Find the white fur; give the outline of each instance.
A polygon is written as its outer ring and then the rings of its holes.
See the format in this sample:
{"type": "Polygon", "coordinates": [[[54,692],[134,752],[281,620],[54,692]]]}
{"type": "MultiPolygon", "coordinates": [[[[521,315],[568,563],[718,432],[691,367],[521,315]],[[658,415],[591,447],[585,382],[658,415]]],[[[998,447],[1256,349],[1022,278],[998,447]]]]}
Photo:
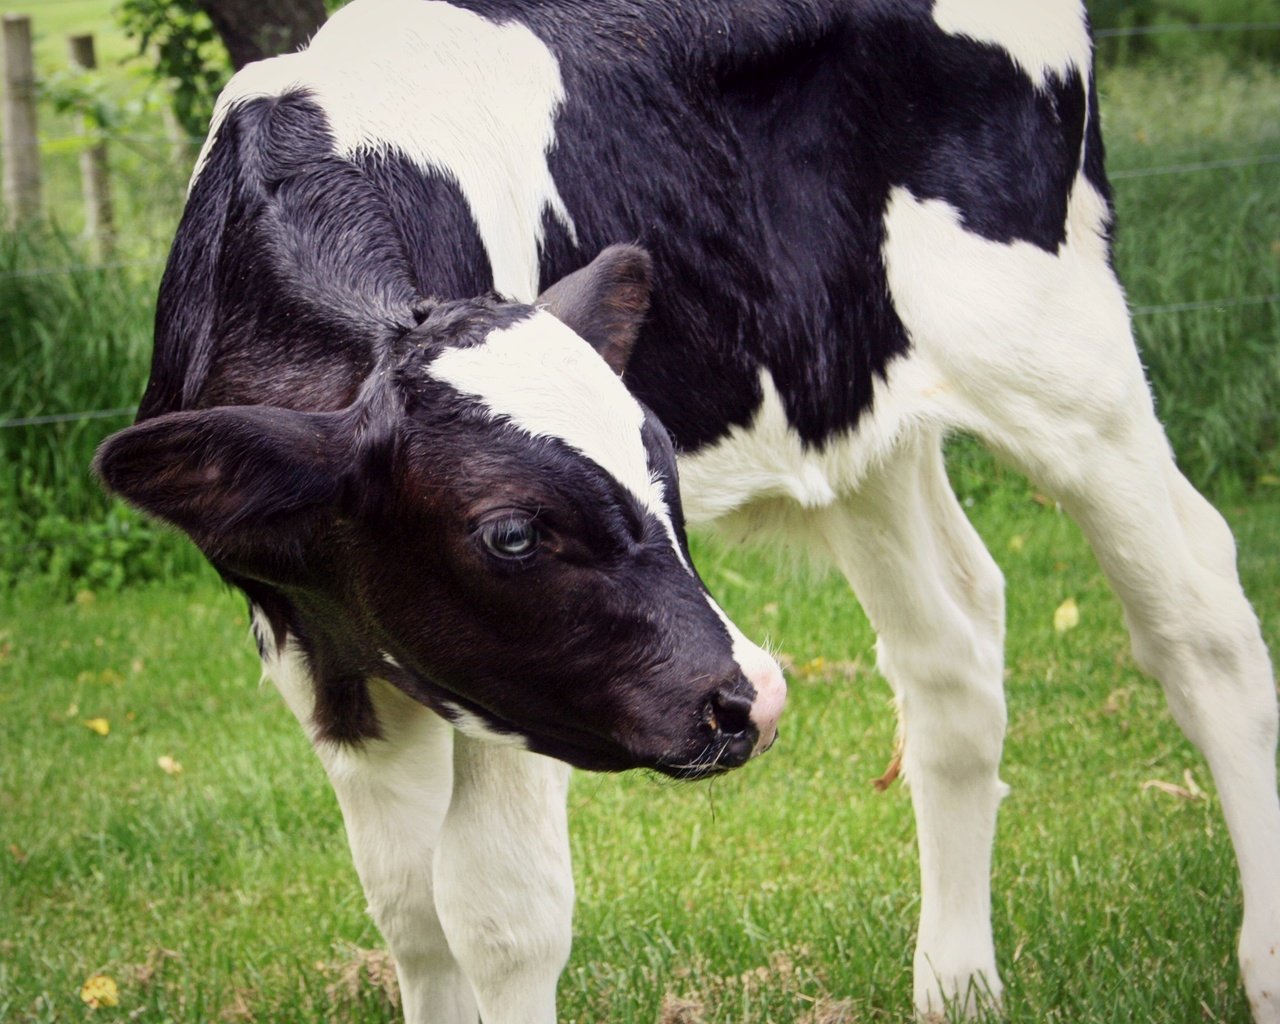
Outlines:
{"type": "Polygon", "coordinates": [[[519,749],[527,749],[527,741],[518,734],[500,732],[492,728],[480,717],[452,704],[448,704],[446,710],[450,717],[450,722],[460,733],[474,739],[519,749]]]}
{"type": "Polygon", "coordinates": [[[936,0],[933,10],[934,22],[946,32],[1002,47],[1037,85],[1044,86],[1050,73],[1062,80],[1072,69],[1085,76],[1091,61],[1091,46],[1083,6],[1076,0],[936,0]]]}
{"type": "Polygon", "coordinates": [[[891,457],[903,434],[932,419],[932,402],[944,384],[939,373],[927,359],[915,357],[890,363],[887,384],[877,390],[873,415],[865,416],[855,431],[830,441],[820,449],[807,449],[786,418],[782,400],[768,370],[760,371],[762,402],[749,426],[732,428],[724,441],[680,459],[682,502],[687,519],[694,524],[715,522],[764,499],[784,499],[810,511],[831,506],[841,495],[855,492],[868,471],[891,457]]]}
{"type": "Polygon", "coordinates": [[[548,169],[546,154],[554,139],[554,116],[565,95],[557,61],[544,44],[517,22],[498,24],[444,3],[427,0],[365,0],[336,12],[306,50],[252,64],[238,72],[220,96],[191,184],[199,177],[220,126],[232,108],[256,97],[275,97],[297,88],[306,89],[325,112],[339,155],[396,151],[425,170],[438,172],[456,181],[468,203],[493,270],[496,291],[526,303],[536,297],[543,211],[549,209],[574,237],[574,227],[548,169]]]}
{"type": "MultiPolygon", "coordinates": [[[[353,749],[319,743],[315,746],[337,795],[353,856],[373,917],[395,956],[406,1024],[475,1024],[479,1013],[487,1024],[554,1024],[554,989],[569,952],[573,891],[565,816],[568,768],[549,759],[459,735],[441,718],[381,680],[369,682],[383,738],[353,749]]],[[[290,642],[281,653],[269,652],[263,666],[302,725],[312,733],[313,683],[299,650],[290,642]]]]}

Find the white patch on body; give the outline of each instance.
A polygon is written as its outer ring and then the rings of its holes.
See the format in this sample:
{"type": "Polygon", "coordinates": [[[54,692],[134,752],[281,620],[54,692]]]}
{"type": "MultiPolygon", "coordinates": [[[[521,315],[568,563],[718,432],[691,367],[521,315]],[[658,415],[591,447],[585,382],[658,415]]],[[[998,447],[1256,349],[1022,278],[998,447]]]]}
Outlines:
{"type": "Polygon", "coordinates": [[[514,299],[531,303],[538,293],[538,258],[544,210],[550,209],[576,240],[575,229],[550,173],[546,156],[554,141],[554,117],[565,96],[557,61],[545,44],[518,22],[495,24],[475,14],[434,0],[356,0],[333,15],[304,51],[248,65],[234,76],[217,101],[208,137],[193,174],[192,186],[200,175],[220,126],[234,105],[305,89],[325,114],[340,156],[385,152],[401,154],[423,169],[454,179],[466,199],[493,269],[495,290],[514,299]]]}
{"type": "Polygon", "coordinates": [[[1117,434],[1151,418],[1150,397],[1130,335],[1125,298],[1105,257],[1103,230],[1106,205],[1081,175],[1070,198],[1066,239],[1055,254],[1022,240],[1005,244],[984,239],[964,228],[959,212],[941,200],[918,200],[903,188],[892,191],[885,218],[884,260],[895,306],[912,339],[914,351],[938,368],[950,386],[939,398],[938,409],[945,426],[969,430],[997,442],[1022,465],[1043,455],[1033,448],[1052,426],[1059,459],[1075,456],[1087,461],[1098,426],[1117,434]],[[1014,422],[1023,428],[1010,435],[999,425],[1014,422]]]}
{"type": "Polygon", "coordinates": [[[874,408],[862,416],[855,430],[831,440],[821,448],[806,448],[786,416],[781,397],[767,369],[759,372],[763,398],[750,425],[732,428],[724,440],[680,459],[682,503],[689,522],[712,523],[766,499],[784,499],[812,512],[834,504],[840,496],[854,493],[867,472],[890,456],[905,431],[932,418],[931,404],[947,385],[929,361],[915,353],[890,363],[886,381],[876,389],[874,408]]]}
{"type": "MultiPolygon", "coordinates": [[[[1052,365],[1053,353],[1094,380],[1133,380],[1132,376],[1107,369],[1119,360],[1138,360],[1132,349],[1118,351],[1113,339],[1117,330],[1127,331],[1127,310],[1106,258],[1106,204],[1083,175],[1078,176],[1069,202],[1066,241],[1055,254],[1027,242],[992,242],[967,230],[958,211],[941,199],[919,201],[904,188],[894,189],[886,208],[884,258],[895,307],[911,338],[911,351],[889,363],[884,381],[877,381],[873,403],[853,430],[833,438],[820,448],[807,448],[786,417],[783,401],[768,371],[761,369],[762,402],[747,427],[734,427],[722,441],[680,459],[683,508],[690,522],[715,522],[770,499],[787,499],[805,510],[818,511],[856,493],[867,475],[890,459],[908,435],[981,428],[985,402],[1003,409],[1013,397],[1000,381],[1018,381],[1031,402],[1053,401],[1053,383],[1066,367],[1052,365]]],[[[1037,414],[1029,403],[1024,415],[1037,414]]]]}
{"type": "Polygon", "coordinates": [[[491,727],[484,719],[449,702],[444,702],[449,722],[461,733],[473,739],[519,749],[528,749],[527,741],[520,735],[508,732],[501,732],[491,727]]]}
{"type": "Polygon", "coordinates": [[[1091,62],[1091,46],[1083,5],[1076,0],[936,0],[933,10],[934,21],[943,31],[1000,47],[1021,67],[1037,86],[1044,86],[1050,73],[1062,80],[1072,69],[1085,76],[1091,62]]]}

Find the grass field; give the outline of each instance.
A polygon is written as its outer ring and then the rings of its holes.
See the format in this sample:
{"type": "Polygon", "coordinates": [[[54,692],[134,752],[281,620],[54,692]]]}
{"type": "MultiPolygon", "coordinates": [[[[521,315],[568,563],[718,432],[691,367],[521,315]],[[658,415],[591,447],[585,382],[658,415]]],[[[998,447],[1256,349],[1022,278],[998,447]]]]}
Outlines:
{"type": "MultiPolygon", "coordinates": [[[[122,420],[0,430],[0,1021],[390,1021],[380,937],[366,916],[333,797],[298,728],[271,689],[260,688],[243,608],[179,542],[104,504],[84,469],[95,442],[122,420]],[[96,973],[118,983],[119,1007],[88,1010],[79,990],[96,973]]],[[[560,986],[562,1019],[587,1024],[832,1024],[907,1020],[917,889],[910,802],[901,786],[877,796],[869,785],[890,758],[894,725],[865,620],[839,580],[791,574],[768,558],[698,543],[697,558],[712,588],[748,635],[774,640],[791,660],[791,698],[780,746],[757,764],[711,784],[677,786],[645,777],[576,776],[570,810],[579,898],[574,956],[560,986]]],[[[1135,674],[1115,604],[1074,527],[1027,486],[963,444],[952,464],[958,489],[1009,578],[1009,732],[994,891],[996,933],[1011,1022],[1247,1022],[1233,952],[1240,911],[1234,864],[1206,769],[1172,724],[1156,686],[1135,674]],[[1080,627],[1058,635],[1052,613],[1069,596],[1081,607],[1080,627]],[[1143,785],[1153,780],[1182,787],[1187,798],[1143,785]]],[[[1239,535],[1242,571],[1273,647],[1280,636],[1280,413],[1280,306],[1263,304],[1141,315],[1135,324],[1181,462],[1218,493],[1239,535]]],[[[0,240],[0,418],[118,407],[135,402],[145,377],[156,270],[147,266],[30,278],[31,269],[80,261],[72,144],[51,143],[49,190],[61,231],[0,240]]],[[[1117,178],[1118,264],[1135,307],[1280,294],[1280,164],[1117,178]]],[[[1100,78],[1112,169],[1139,170],[1280,152],[1280,71],[1204,56],[1168,66],[1107,67],[1100,78]]],[[[160,259],[183,181],[161,147],[118,146],[126,258],[160,259]]],[[[0,1],[0,11],[27,10],[36,16],[40,67],[62,67],[66,32],[93,29],[110,88],[131,87],[118,62],[130,46],[110,25],[106,0],[0,1]]],[[[46,120],[49,137],[73,129],[69,120],[46,120]]]]}
{"type": "MultiPolygon", "coordinates": [[[[177,585],[136,588],[49,606],[9,597],[0,617],[0,1021],[138,1020],[383,1021],[394,1017],[367,972],[379,970],[379,937],[365,915],[333,798],[297,727],[272,690],[260,688],[242,603],[205,576],[177,585]],[[119,1009],[89,1012],[78,999],[82,982],[101,972],[119,983],[119,1009]],[[345,979],[363,963],[366,982],[350,995],[345,979]],[[162,771],[160,757],[177,760],[181,774],[162,771]]],[[[793,663],[791,699],[781,744],[762,761],[712,784],[678,786],[641,776],[575,776],[570,810],[579,896],[574,957],[560,987],[564,1021],[654,1023],[665,1000],[671,1020],[718,1022],[906,1020],[916,897],[915,860],[908,796],[900,786],[878,796],[869,785],[891,755],[893,724],[883,683],[873,675],[870,630],[840,581],[784,574],[768,560],[699,545],[708,582],[748,633],[774,639],[793,663]]],[[[1002,811],[995,877],[995,921],[1011,1022],[1247,1021],[1232,953],[1240,910],[1232,857],[1205,768],[1172,724],[1155,685],[1134,674],[1116,607],[1072,523],[1009,479],[972,512],[1010,579],[1010,727],[1004,775],[1013,790],[1002,811]],[[1055,634],[1052,612],[1068,596],[1079,602],[1081,626],[1055,634]],[[1143,787],[1150,779],[1205,791],[1191,800],[1143,787]]],[[[1243,571],[1273,643],[1280,632],[1280,504],[1256,502],[1230,513],[1241,541],[1243,571]]]]}

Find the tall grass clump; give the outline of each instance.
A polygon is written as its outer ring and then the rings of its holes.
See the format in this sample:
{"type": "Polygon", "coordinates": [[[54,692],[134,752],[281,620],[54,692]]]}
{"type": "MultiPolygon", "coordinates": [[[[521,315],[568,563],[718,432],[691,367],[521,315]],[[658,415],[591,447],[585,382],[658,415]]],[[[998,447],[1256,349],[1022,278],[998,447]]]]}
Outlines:
{"type": "Polygon", "coordinates": [[[0,235],[0,421],[0,509],[0,586],[31,577],[55,581],[59,589],[119,585],[132,579],[161,575],[187,560],[175,540],[104,496],[88,469],[96,446],[105,435],[128,424],[145,383],[150,356],[156,268],[87,266],[77,246],[52,231],[0,235]],[[89,419],[80,414],[112,410],[126,411],[89,419]],[[66,416],[64,422],[13,423],[66,416]]]}

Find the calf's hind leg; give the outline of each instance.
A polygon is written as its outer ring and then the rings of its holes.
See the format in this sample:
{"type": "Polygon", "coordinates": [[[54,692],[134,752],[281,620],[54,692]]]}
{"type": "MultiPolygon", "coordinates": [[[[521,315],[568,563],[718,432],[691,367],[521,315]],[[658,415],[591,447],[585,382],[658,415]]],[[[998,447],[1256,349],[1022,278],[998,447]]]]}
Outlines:
{"type": "Polygon", "coordinates": [[[994,243],[970,233],[947,204],[896,192],[886,218],[888,271],[895,302],[917,347],[948,383],[938,397],[948,421],[977,433],[1061,501],[1082,527],[1121,601],[1138,663],[1161,682],[1177,723],[1207,757],[1240,867],[1245,910],[1239,950],[1245,988],[1259,1024],[1280,1024],[1280,806],[1276,785],[1277,703],[1274,677],[1257,621],[1237,578],[1233,539],[1221,518],[1178,472],[1159,424],[1132,338],[1124,297],[1107,258],[1105,203],[1082,177],[1072,193],[1065,243],[1053,253],[1024,242],[994,243]]]}
{"type": "Polygon", "coordinates": [[[1001,985],[996,968],[990,918],[990,870],[997,809],[1005,789],[998,776],[1006,719],[1002,674],[1004,621],[1003,578],[955,500],[945,474],[938,436],[917,440],[861,486],[855,497],[820,514],[821,531],[832,557],[849,580],[878,634],[878,660],[897,697],[904,739],[903,765],[915,812],[921,872],[921,910],[914,966],[914,1002],[920,1014],[939,1017],[953,1005],[967,1014],[999,1001],[1001,985]]]}
{"type": "MultiPolygon", "coordinates": [[[[1137,664],[1161,683],[1174,718],[1208,761],[1237,857],[1242,882],[1244,914],[1239,950],[1243,980],[1258,1024],[1280,1024],[1280,808],[1276,785],[1277,707],[1274,676],[1255,615],[1242,590],[1236,570],[1234,541],[1222,517],[1197,493],[1176,468],[1139,376],[1131,410],[1112,409],[1081,439],[1080,405],[1070,421],[1054,423],[1053,411],[1039,419],[1043,457],[1020,455],[1030,473],[1058,498],[1080,524],[1121,600],[1137,664]],[[1068,448],[1061,444],[1069,429],[1078,433],[1068,448]]],[[[1015,447],[1025,453],[1028,437],[1023,424],[1015,447]]]]}

